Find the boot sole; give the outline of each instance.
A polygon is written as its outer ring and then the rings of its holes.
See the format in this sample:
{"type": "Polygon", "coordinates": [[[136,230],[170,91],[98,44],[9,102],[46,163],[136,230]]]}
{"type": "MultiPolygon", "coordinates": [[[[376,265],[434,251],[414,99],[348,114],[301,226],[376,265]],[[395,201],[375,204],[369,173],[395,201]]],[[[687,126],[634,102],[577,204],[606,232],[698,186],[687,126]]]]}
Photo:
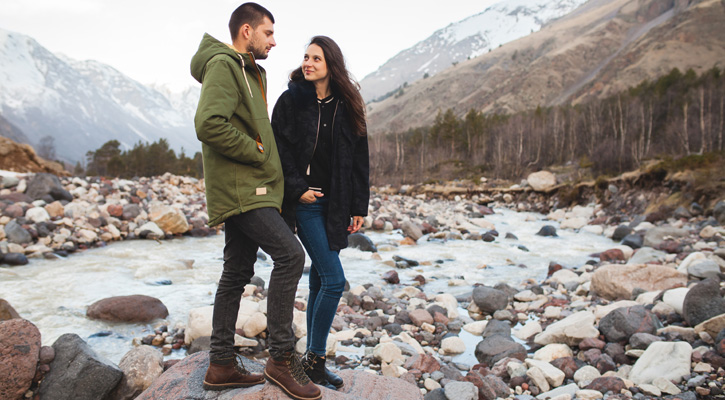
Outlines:
{"type": "Polygon", "coordinates": [[[264,374],[264,376],[267,381],[277,386],[283,390],[287,395],[297,400],[316,400],[321,399],[322,395],[322,393],[321,392],[318,396],[312,397],[303,397],[292,394],[290,391],[281,384],[267,374],[265,369],[264,374]]]}
{"type": "Polygon", "coordinates": [[[234,388],[244,388],[262,384],[266,381],[263,379],[255,382],[247,383],[237,383],[217,384],[213,384],[203,381],[203,388],[206,390],[218,391],[223,390],[234,388]]]}

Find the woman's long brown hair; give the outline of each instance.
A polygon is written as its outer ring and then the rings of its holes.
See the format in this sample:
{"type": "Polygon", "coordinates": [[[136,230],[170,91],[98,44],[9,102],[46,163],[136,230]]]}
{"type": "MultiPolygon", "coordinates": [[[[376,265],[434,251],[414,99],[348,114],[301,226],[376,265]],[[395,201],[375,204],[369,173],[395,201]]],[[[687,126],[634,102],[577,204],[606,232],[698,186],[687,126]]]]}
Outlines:
{"type": "MultiPolygon", "coordinates": [[[[341,50],[335,41],[326,36],[315,36],[311,40],[308,46],[314,44],[320,46],[323,51],[326,63],[330,76],[330,83],[332,92],[342,97],[345,106],[348,112],[351,116],[351,121],[354,132],[360,136],[366,136],[365,107],[364,102],[359,91],[360,86],[351,75],[346,67],[344,57],[341,50]]],[[[290,75],[290,80],[296,82],[305,81],[304,75],[301,68],[296,68],[290,75]]]]}

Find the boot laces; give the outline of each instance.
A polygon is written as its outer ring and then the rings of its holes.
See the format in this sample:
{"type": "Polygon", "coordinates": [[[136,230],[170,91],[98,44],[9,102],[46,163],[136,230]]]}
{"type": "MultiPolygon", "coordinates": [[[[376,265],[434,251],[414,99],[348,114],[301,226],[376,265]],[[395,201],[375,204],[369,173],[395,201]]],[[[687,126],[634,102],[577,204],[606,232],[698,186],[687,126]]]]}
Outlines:
{"type": "Polygon", "coordinates": [[[243,375],[248,375],[252,374],[244,367],[243,361],[243,357],[238,354],[234,357],[236,357],[235,367],[236,371],[243,375]]]}
{"type": "Polygon", "coordinates": [[[291,374],[297,383],[304,386],[310,382],[309,378],[304,371],[304,368],[299,358],[295,353],[291,353],[287,360],[287,364],[291,374]]]}

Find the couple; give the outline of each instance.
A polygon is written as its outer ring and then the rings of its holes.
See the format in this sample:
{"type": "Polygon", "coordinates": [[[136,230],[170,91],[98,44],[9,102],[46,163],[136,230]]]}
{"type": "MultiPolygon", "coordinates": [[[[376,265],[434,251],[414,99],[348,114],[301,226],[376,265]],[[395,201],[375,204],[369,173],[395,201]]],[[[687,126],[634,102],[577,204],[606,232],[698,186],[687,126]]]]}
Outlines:
{"type": "Polygon", "coordinates": [[[347,246],[347,234],[359,231],[367,214],[369,195],[369,163],[363,100],[345,65],[343,56],[337,44],[328,37],[315,36],[307,47],[301,66],[291,73],[289,87],[277,100],[270,123],[267,109],[265,72],[255,61],[265,59],[274,45],[274,18],[268,10],[255,3],[244,3],[233,12],[229,24],[233,45],[227,45],[206,34],[191,62],[191,74],[203,84],[195,120],[197,136],[202,143],[209,225],[225,224],[224,265],[215,298],[209,367],[204,380],[204,389],[217,390],[261,384],[265,378],[296,399],[319,399],[322,393],[315,383],[334,389],[343,386],[342,379],[325,368],[326,340],[346,281],[339,257],[339,250],[347,246]],[[262,375],[248,373],[233,348],[236,321],[242,293],[252,277],[259,247],[271,256],[274,263],[268,290],[269,357],[262,375]],[[305,253],[293,233],[295,229],[312,262],[307,313],[307,350],[302,360],[295,354],[292,322],[295,293],[303,270],[305,253]]]}

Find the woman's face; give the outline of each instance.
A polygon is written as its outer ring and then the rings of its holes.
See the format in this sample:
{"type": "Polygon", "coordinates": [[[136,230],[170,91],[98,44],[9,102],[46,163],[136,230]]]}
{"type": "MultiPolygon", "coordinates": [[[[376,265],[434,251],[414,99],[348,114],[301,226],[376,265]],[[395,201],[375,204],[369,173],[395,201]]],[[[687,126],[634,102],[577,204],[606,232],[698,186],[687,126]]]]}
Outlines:
{"type": "Polygon", "coordinates": [[[305,79],[308,81],[314,82],[329,78],[329,75],[326,62],[322,48],[316,44],[310,44],[305,52],[302,65],[302,69],[305,79]]]}

